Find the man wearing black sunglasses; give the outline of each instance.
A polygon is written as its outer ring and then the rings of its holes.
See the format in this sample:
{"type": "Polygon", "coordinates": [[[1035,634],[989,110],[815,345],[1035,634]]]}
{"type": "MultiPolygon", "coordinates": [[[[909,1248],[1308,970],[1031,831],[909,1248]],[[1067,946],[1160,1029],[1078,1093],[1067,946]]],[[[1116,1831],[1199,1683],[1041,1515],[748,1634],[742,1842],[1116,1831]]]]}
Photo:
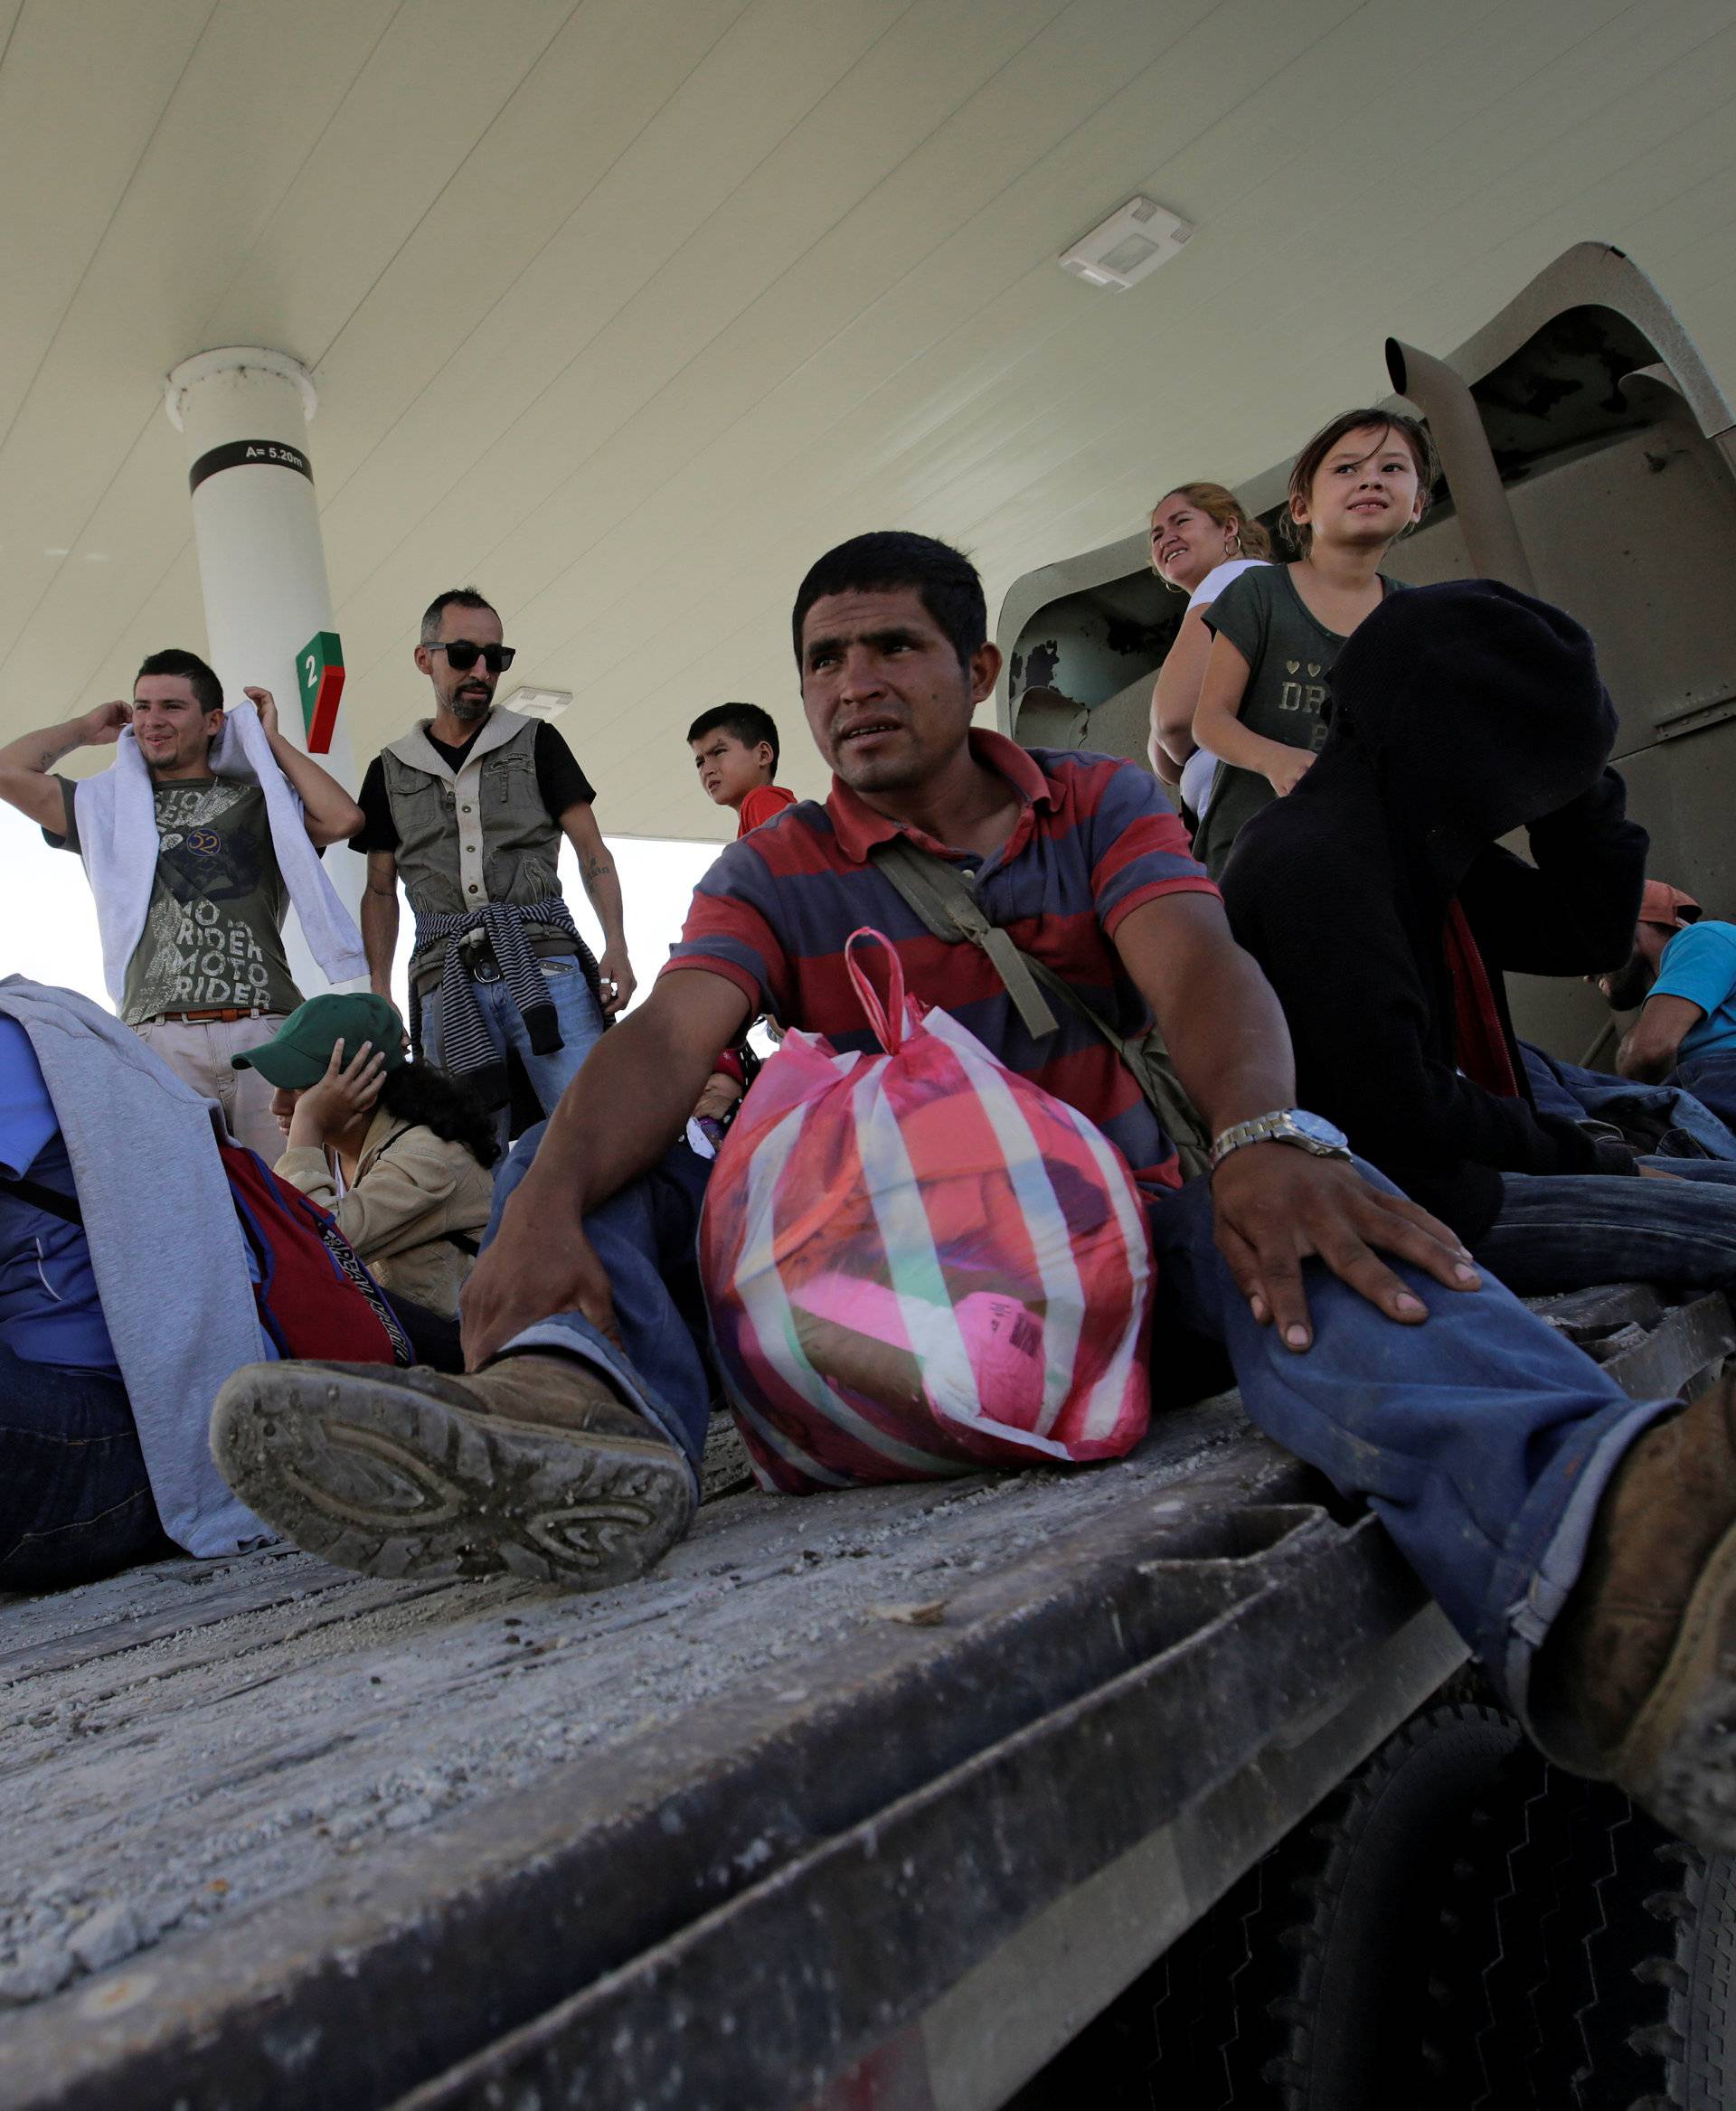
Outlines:
{"type": "Polygon", "coordinates": [[[595,821],[592,788],[567,744],[551,725],[495,705],[495,684],[514,659],[496,612],[475,588],[440,594],[424,614],[414,661],[433,689],[434,713],[370,763],[359,800],[367,822],[352,843],[369,859],[361,923],[374,991],[388,998],[399,923],[397,887],[401,879],[417,922],[410,966],[411,1032],[420,1055],[465,1079],[497,1113],[504,1138],[508,1124],[511,1056],[514,1055],[546,1114],[636,985],[625,945],[619,879],[595,821]],[[572,922],[556,872],[561,837],[571,843],[587,894],[605,930],[602,961],[594,962],[572,922]]]}

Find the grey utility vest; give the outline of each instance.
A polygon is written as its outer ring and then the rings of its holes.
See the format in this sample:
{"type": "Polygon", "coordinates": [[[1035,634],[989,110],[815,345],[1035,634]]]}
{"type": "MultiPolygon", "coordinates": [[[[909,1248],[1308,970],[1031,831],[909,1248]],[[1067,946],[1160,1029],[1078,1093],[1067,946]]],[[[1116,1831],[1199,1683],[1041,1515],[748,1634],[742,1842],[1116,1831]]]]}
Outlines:
{"type": "Polygon", "coordinates": [[[426,722],[383,750],[381,760],[392,821],[399,836],[397,870],[417,917],[461,913],[491,902],[526,906],[561,893],[556,867],[561,832],[543,806],[533,759],[537,721],[496,706],[456,774],[428,740],[426,722]]]}

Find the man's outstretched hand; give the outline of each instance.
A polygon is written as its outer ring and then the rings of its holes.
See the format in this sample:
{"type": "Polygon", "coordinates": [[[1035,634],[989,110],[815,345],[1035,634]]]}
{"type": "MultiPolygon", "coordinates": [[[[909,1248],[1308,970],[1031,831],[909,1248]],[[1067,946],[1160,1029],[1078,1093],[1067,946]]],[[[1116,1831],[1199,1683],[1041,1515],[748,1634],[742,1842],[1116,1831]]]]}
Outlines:
{"type": "Polygon", "coordinates": [[[609,1278],[593,1247],[568,1209],[552,1211],[541,1208],[529,1174],[506,1204],[496,1236],[481,1254],[460,1295],[461,1338],[467,1370],[476,1371],[522,1331],[557,1314],[580,1312],[607,1335],[619,1342],[609,1278]]]}
{"type": "Polygon", "coordinates": [[[1269,1141],[1236,1150],[1212,1174],[1215,1240],[1257,1321],[1275,1325],[1288,1348],[1301,1352],[1314,1339],[1300,1268],[1305,1258],[1316,1256],[1337,1276],[1396,1323],[1413,1324],[1427,1319],[1427,1307],[1378,1257],[1384,1252],[1422,1268],[1450,1290],[1473,1290],[1481,1283],[1468,1254],[1451,1230],[1408,1199],[1374,1188],[1346,1162],[1311,1155],[1292,1145],[1269,1141]]]}

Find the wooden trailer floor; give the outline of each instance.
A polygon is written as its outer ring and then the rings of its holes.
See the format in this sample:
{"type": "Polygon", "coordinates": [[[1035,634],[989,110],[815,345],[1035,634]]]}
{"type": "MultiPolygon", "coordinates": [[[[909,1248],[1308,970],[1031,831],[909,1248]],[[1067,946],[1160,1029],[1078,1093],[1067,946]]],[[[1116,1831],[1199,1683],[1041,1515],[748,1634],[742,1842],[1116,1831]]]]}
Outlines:
{"type": "MultiPolygon", "coordinates": [[[[1448,1672],[1459,1647],[1373,1522],[1249,1429],[1233,1394],[1165,1414],[1129,1459],[1095,1469],[972,1478],[800,1500],[736,1494],[705,1506],[693,1532],[649,1580],[590,1597],[494,1584],[383,1583],[354,1578],[291,1549],[225,1562],[164,1562],[106,1583],[0,1607],[0,2103],[35,2111],[303,2105],[310,2068],[344,2078],[331,2104],[390,2103],[590,1990],[650,2003],[645,2046],[662,2061],[669,2031],[694,2023],[658,1975],[671,1942],[719,1938],[715,1967],[739,1991],[732,1910],[775,1917],[785,1890],[823,1880],[842,1854],[892,1918],[880,1931],[910,2001],[909,1947],[920,1936],[935,1953],[925,2001],[1098,1862],[1174,1820],[1190,1796],[1273,1786],[1262,1753],[1311,1749],[1419,1621],[1434,1623],[1429,1663],[1405,1683],[1373,1676],[1403,1710],[1448,1672]],[[967,1769],[999,1783],[973,1854],[954,1855],[963,1814],[948,1801],[967,1769]],[[881,1857],[900,1825],[939,1825],[903,1861],[881,1857]],[[933,1885],[976,1888],[927,1918],[933,1885]]],[[[1621,1285],[1544,1302],[1551,1320],[1638,1398],[1665,1398],[1704,1382],[1736,1346],[1736,1321],[1722,1295],[1666,1303],[1621,1285]]],[[[833,2031],[809,2056],[816,2075],[885,2022],[855,2017],[863,1981],[854,1943],[862,1904],[778,1925],[762,1993],[788,2025],[787,1991],[825,1935],[826,1999],[797,2017],[833,2031]]],[[[1228,1880],[1270,1841],[1221,1853],[1212,1883],[1228,1880]]]]}
{"type": "Polygon", "coordinates": [[[635,1739],[655,1753],[659,1729],[696,1702],[750,1684],[799,1703],[805,1673],[864,1625],[942,1621],[948,1596],[1137,1496],[1145,1501],[1248,1433],[1229,1397],[1166,1418],[1132,1458],[1101,1469],[990,1476],[791,1501],[742,1493],[703,1508],[691,1535],[648,1580],[585,1597],[509,1580],[435,1585],[363,1580],[284,1546],[216,1563],[174,1560],[54,1596],[0,1601],[0,2006],[31,2004],[159,1946],[194,1942],[340,1870],[349,1880],[485,1802],[635,1739]]]}

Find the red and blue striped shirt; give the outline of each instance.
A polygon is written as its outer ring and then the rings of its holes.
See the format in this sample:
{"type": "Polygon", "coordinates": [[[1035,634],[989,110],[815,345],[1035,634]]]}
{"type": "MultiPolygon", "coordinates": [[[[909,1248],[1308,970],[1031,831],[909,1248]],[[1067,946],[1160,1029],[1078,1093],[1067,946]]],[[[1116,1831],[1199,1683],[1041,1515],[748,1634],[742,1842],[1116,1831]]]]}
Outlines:
{"type": "Polygon", "coordinates": [[[873,845],[899,834],[976,874],[976,895],[986,914],[1129,1035],[1149,1025],[1149,1011],[1109,943],[1118,923],[1137,906],[1167,893],[1218,891],[1189,853],[1186,834],[1156,781],[1145,770],[1109,757],[1075,751],[1025,750],[998,733],[975,729],[969,738],[976,759],[1003,773],[1021,796],[1023,810],[1005,845],[987,859],[961,853],[874,812],[836,779],[825,805],[803,800],[725,849],[698,885],[682,937],[662,973],[701,968],[735,984],[756,1009],[851,1051],[876,1047],[845,970],[843,947],[854,929],[871,926],[896,945],[909,993],[946,1010],[1005,1063],[1087,1115],[1118,1146],[1138,1180],[1165,1187],[1180,1181],[1174,1148],[1123,1062],[1087,1023],[1062,1011],[1056,1032],[1038,1041],[1028,1034],[992,963],[975,947],[934,938],[868,855],[873,845]]]}

